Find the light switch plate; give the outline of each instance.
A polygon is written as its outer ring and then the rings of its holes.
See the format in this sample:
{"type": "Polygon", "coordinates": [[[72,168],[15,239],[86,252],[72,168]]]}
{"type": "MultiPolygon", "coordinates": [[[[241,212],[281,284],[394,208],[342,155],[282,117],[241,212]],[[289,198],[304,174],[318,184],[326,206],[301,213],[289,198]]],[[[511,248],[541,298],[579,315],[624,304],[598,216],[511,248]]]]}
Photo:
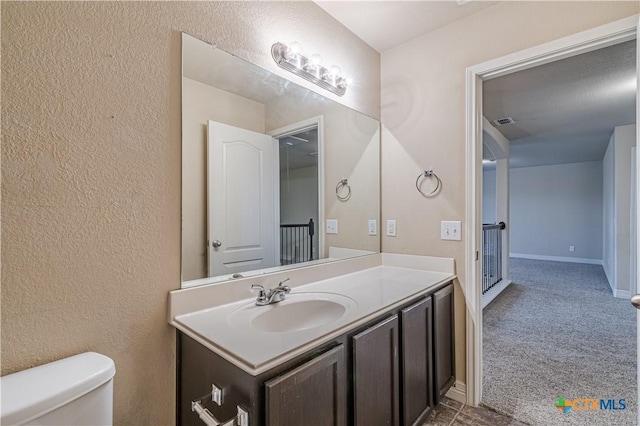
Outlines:
{"type": "Polygon", "coordinates": [[[375,219],[370,219],[372,220],[368,220],[368,235],[373,236],[377,235],[377,220],[375,219]]]}
{"type": "Polygon", "coordinates": [[[441,221],[441,240],[461,240],[461,221],[441,221]]]}
{"type": "Polygon", "coordinates": [[[396,220],[387,220],[387,224],[386,235],[391,237],[395,237],[397,235],[396,230],[396,220]]]}
{"type": "Polygon", "coordinates": [[[338,220],[336,219],[327,219],[326,222],[326,233],[329,234],[338,234],[338,220]]]}

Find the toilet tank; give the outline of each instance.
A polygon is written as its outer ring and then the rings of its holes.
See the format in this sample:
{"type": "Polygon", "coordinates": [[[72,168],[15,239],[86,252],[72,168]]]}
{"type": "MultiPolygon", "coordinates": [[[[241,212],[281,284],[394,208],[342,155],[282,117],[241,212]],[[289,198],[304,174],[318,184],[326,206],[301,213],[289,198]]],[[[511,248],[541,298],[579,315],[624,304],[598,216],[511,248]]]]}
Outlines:
{"type": "Polygon", "coordinates": [[[11,374],[0,378],[0,424],[4,426],[13,425],[111,425],[113,418],[113,377],[115,373],[115,363],[106,356],[92,352],[88,352],[11,374]]]}

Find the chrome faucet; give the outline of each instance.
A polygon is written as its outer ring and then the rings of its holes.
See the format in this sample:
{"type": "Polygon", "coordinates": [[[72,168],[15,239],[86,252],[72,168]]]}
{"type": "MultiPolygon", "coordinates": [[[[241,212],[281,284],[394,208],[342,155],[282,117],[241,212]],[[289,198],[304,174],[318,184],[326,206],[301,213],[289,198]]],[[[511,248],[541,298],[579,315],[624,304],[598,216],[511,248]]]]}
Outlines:
{"type": "Polygon", "coordinates": [[[279,283],[278,286],[266,292],[263,286],[255,284],[251,286],[251,290],[258,290],[259,292],[258,296],[255,303],[256,305],[261,306],[277,303],[285,300],[285,294],[287,294],[291,291],[290,286],[282,285],[291,279],[287,278],[279,283]]]}

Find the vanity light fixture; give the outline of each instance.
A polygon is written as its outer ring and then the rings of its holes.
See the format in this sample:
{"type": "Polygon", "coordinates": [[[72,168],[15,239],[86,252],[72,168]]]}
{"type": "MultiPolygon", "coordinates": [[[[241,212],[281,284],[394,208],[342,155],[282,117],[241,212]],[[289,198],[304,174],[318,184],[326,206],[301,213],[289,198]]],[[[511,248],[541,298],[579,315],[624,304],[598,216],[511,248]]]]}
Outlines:
{"type": "Polygon", "coordinates": [[[308,58],[302,54],[302,47],[299,43],[295,42],[287,46],[281,43],[274,43],[271,49],[272,56],[277,64],[282,68],[287,70],[339,96],[344,96],[347,86],[347,81],[342,74],[340,68],[334,65],[326,69],[321,63],[322,60],[320,55],[314,54],[308,58]]]}

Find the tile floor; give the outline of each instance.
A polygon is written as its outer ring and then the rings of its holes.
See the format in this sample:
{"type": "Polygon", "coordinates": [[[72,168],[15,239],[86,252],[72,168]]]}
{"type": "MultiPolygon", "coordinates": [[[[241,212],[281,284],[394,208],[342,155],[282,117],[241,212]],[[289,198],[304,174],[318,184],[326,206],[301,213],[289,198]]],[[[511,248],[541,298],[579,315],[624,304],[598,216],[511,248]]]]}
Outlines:
{"type": "Polygon", "coordinates": [[[505,416],[485,407],[473,407],[445,397],[440,403],[430,414],[426,423],[422,426],[460,426],[467,425],[490,426],[524,426],[526,424],[505,416]]]}

